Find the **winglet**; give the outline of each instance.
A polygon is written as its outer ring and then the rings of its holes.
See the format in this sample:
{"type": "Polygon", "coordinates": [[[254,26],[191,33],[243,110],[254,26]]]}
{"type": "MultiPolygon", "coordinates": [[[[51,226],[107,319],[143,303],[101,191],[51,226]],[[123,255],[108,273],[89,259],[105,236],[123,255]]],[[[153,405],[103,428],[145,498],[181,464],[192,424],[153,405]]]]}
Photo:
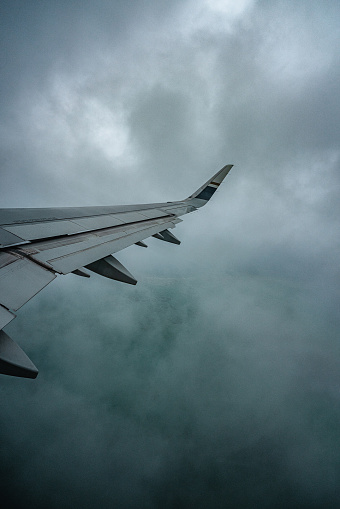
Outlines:
{"type": "Polygon", "coordinates": [[[196,207],[204,206],[210,199],[224,179],[234,165],[230,164],[225,166],[220,170],[210,179],[202,186],[195,192],[186,199],[190,200],[195,199],[195,203],[196,207]],[[200,201],[196,203],[196,200],[200,201]]]}

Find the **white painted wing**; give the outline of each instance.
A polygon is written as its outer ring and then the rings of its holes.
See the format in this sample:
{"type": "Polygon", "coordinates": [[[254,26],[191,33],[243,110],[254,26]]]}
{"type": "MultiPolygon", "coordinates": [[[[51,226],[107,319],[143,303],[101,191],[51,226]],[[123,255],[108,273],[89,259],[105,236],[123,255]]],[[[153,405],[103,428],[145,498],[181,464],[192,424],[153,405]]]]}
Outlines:
{"type": "MultiPolygon", "coordinates": [[[[176,237],[168,231],[181,221],[179,217],[205,205],[233,165],[228,165],[218,172],[195,193],[184,201],[125,206],[31,209],[0,209],[0,330],[8,324],[15,316],[14,312],[60,274],[74,272],[79,275],[84,275],[83,266],[110,278],[134,284],[137,280],[111,255],[133,244],[145,245],[142,241],[151,236],[167,242],[180,243],[176,237]]],[[[4,332],[0,337],[0,373],[34,377],[38,374],[33,364],[27,361],[27,356],[20,352],[4,332]],[[13,357],[11,367],[10,353],[13,349],[13,357]],[[18,360],[22,359],[22,366],[18,360]]]]}

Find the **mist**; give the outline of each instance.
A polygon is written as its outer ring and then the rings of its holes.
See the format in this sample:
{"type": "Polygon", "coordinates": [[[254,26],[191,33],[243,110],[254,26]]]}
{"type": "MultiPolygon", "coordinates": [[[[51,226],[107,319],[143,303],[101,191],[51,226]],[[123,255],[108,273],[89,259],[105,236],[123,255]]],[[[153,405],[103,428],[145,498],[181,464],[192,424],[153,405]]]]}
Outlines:
{"type": "Polygon", "coordinates": [[[59,277],[26,305],[5,329],[40,369],[36,381],[1,376],[0,460],[3,507],[72,507],[173,508],[334,507],[340,504],[339,423],[340,412],[339,289],[339,54],[339,3],[260,1],[224,2],[187,0],[183,2],[117,2],[79,3],[3,2],[1,6],[2,60],[1,88],[0,195],[1,207],[85,206],[156,202],[184,199],[226,163],[235,165],[206,208],[184,217],[174,232],[182,242],[179,247],[148,238],[148,250],[133,245],[116,256],[139,279],[136,288],[93,275],[88,281],[73,275],[59,277]]]}

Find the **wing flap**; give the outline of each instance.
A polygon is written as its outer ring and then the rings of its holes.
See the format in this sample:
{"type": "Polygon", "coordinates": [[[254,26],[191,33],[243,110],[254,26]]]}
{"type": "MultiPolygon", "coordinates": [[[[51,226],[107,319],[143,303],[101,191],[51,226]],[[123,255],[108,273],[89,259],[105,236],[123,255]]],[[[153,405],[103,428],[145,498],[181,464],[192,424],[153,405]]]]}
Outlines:
{"type": "Polygon", "coordinates": [[[21,243],[25,240],[21,238],[6,230],[2,228],[0,228],[0,247],[4,247],[10,245],[21,243]]]}
{"type": "MultiPolygon", "coordinates": [[[[121,250],[158,232],[164,229],[173,227],[175,222],[158,221],[157,224],[149,225],[139,225],[139,228],[129,230],[99,238],[93,239],[83,245],[78,245],[76,251],[72,250],[70,245],[70,252],[67,254],[56,256],[53,259],[48,257],[47,262],[55,271],[66,274],[74,270],[87,265],[99,259],[105,258],[107,256],[121,250]]],[[[37,258],[36,254],[33,258],[37,258]]],[[[46,252],[43,256],[46,257],[46,252]]]]}
{"type": "Polygon", "coordinates": [[[1,305],[0,306],[0,329],[4,328],[9,322],[15,318],[15,315],[9,311],[1,305]]]}
{"type": "Polygon", "coordinates": [[[3,256],[10,257],[10,262],[0,268],[0,304],[10,310],[16,311],[56,277],[54,273],[28,259],[23,257],[18,254],[0,253],[0,261],[3,256]]]}
{"type": "Polygon", "coordinates": [[[108,228],[50,239],[34,242],[22,246],[12,252],[18,252],[32,260],[46,265],[56,272],[67,274],[116,252],[159,232],[173,227],[182,220],[165,214],[163,218],[149,219],[145,218],[140,221],[108,228]]]}

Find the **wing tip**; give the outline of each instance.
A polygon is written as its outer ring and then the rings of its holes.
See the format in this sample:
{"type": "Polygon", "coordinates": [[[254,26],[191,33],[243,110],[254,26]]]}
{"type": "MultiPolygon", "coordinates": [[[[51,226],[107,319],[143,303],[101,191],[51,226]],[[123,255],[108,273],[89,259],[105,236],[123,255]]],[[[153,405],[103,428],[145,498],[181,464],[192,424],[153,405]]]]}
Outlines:
{"type": "Polygon", "coordinates": [[[228,164],[223,167],[215,174],[204,184],[187,199],[197,199],[201,200],[203,206],[210,199],[224,179],[230,171],[234,165],[232,164],[228,164]]]}

